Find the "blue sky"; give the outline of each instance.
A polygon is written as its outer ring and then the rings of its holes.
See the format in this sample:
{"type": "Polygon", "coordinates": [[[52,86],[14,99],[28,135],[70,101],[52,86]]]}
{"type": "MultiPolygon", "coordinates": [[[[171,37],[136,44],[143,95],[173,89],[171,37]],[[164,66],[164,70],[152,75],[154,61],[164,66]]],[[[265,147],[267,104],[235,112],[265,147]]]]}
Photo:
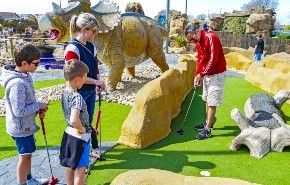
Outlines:
{"type": "MultiPolygon", "coordinates": [[[[231,12],[234,10],[240,10],[242,5],[249,2],[249,0],[187,0],[188,4],[187,9],[188,14],[196,16],[200,14],[214,13],[227,12],[231,12]]],[[[51,11],[52,9],[51,3],[54,2],[58,4],[61,1],[63,7],[67,5],[67,0],[0,0],[0,12],[6,11],[10,12],[21,13],[43,13],[51,11]]],[[[167,0],[115,0],[119,6],[121,12],[124,12],[125,7],[128,2],[139,2],[142,4],[145,14],[150,17],[154,17],[161,10],[166,8],[167,0]]],[[[279,0],[279,5],[277,13],[277,20],[282,24],[290,24],[290,17],[289,19],[290,12],[290,8],[289,0],[279,0]]],[[[186,0],[170,0],[170,8],[185,12],[185,4],[186,0]]],[[[91,0],[92,5],[94,5],[100,0],[91,0]]]]}

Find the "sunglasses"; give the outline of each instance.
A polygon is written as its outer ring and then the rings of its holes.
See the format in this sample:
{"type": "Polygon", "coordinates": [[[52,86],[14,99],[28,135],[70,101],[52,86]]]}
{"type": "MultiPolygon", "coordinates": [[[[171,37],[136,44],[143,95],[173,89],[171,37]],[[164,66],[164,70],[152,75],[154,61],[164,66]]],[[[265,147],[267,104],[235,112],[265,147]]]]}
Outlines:
{"type": "Polygon", "coordinates": [[[95,34],[97,33],[97,30],[95,29],[90,30],[95,34]]]}
{"type": "Polygon", "coordinates": [[[35,67],[39,67],[37,66],[41,63],[39,61],[37,62],[32,62],[30,63],[35,65],[35,67]]]}

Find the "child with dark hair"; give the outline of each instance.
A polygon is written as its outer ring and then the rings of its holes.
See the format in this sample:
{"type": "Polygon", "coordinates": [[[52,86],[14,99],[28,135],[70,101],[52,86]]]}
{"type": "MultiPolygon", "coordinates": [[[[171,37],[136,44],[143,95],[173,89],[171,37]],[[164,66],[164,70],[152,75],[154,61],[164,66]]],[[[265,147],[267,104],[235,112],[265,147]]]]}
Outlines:
{"type": "Polygon", "coordinates": [[[85,63],[75,59],[71,59],[66,62],[64,66],[64,76],[66,80],[66,88],[62,95],[62,108],[67,126],[64,132],[60,149],[60,164],[65,167],[65,173],[66,177],[67,185],[83,185],[85,178],[85,171],[89,164],[90,150],[90,140],[92,129],[89,120],[89,114],[88,114],[86,102],[78,91],[82,87],[86,80],[89,69],[85,63]]]}
{"type": "Polygon", "coordinates": [[[14,53],[16,66],[8,65],[4,65],[2,68],[2,73],[0,80],[1,85],[5,88],[6,106],[6,132],[14,139],[19,155],[19,159],[17,167],[17,175],[18,185],[40,185],[48,182],[48,179],[38,179],[32,178],[31,171],[31,166],[32,154],[36,149],[34,134],[40,129],[36,124],[35,119],[37,114],[39,113],[39,117],[44,118],[45,112],[48,108],[46,103],[41,103],[36,100],[35,95],[32,77],[31,77],[30,73],[35,71],[38,67],[41,54],[38,48],[27,42],[23,42],[15,47],[14,53]],[[39,112],[40,109],[45,111],[39,112]]]}

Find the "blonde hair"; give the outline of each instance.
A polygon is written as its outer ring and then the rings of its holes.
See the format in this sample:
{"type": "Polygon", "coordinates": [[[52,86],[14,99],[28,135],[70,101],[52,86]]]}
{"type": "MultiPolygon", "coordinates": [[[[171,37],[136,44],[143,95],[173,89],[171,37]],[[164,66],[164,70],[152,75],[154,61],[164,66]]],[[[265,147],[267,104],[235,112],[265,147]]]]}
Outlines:
{"type": "Polygon", "coordinates": [[[85,29],[89,29],[95,27],[99,27],[99,25],[97,19],[92,14],[88,13],[84,13],[77,15],[73,15],[70,21],[70,38],[72,39],[76,33],[81,31],[81,30],[85,28],[85,29]]]}
{"type": "Polygon", "coordinates": [[[64,76],[67,81],[71,81],[75,78],[78,77],[82,77],[89,72],[89,69],[85,63],[79,60],[75,59],[73,59],[66,61],[66,62],[63,69],[64,71],[64,76]]]}

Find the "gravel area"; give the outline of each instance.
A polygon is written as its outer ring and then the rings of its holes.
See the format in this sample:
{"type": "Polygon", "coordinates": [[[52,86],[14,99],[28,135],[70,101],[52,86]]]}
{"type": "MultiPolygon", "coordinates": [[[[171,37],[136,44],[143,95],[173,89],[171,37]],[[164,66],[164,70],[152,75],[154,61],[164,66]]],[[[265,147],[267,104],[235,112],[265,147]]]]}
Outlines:
{"type": "MultiPolygon", "coordinates": [[[[137,93],[145,84],[154,79],[162,74],[158,67],[150,60],[136,66],[136,78],[128,79],[124,71],[122,77],[122,81],[118,83],[116,90],[112,92],[102,92],[101,97],[103,101],[119,103],[120,104],[132,106],[134,102],[135,97],[137,93]]],[[[42,102],[48,102],[54,100],[60,100],[61,95],[64,89],[64,84],[55,86],[41,89],[36,91],[36,95],[38,100],[42,102]]],[[[60,69],[56,69],[46,70],[41,67],[32,75],[35,81],[39,81],[51,79],[63,79],[63,71],[60,69]]],[[[227,77],[244,77],[246,73],[233,69],[227,69],[227,77]]],[[[167,55],[167,61],[171,69],[177,62],[178,60],[178,55],[167,55]]],[[[5,116],[5,100],[0,98],[0,116],[5,116]]],[[[107,77],[107,67],[100,65],[101,74],[101,78],[106,81],[107,77]]]]}

